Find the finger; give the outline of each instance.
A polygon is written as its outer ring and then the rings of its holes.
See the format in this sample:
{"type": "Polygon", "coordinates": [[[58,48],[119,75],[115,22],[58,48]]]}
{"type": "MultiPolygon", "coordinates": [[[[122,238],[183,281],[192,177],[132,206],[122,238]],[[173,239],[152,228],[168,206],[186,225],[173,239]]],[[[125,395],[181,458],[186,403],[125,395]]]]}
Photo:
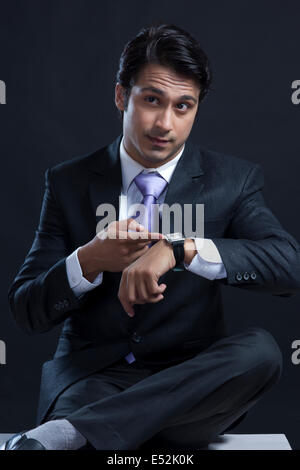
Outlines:
{"type": "Polygon", "coordinates": [[[159,232],[149,232],[151,233],[151,237],[154,239],[163,239],[165,238],[164,234],[163,234],[159,232]]]}
{"type": "Polygon", "coordinates": [[[163,294],[167,286],[163,283],[159,285],[158,286],[154,279],[153,285],[153,289],[155,289],[155,292],[149,292],[148,293],[146,281],[136,285],[136,290],[138,299],[137,299],[136,303],[142,304],[147,303],[155,303],[163,299],[164,295],[163,294]]]}
{"type": "Polygon", "coordinates": [[[136,296],[136,282],[135,277],[132,273],[131,275],[128,271],[127,280],[127,291],[125,295],[126,295],[127,299],[127,303],[132,305],[137,302],[136,301],[137,297],[136,296]]]}
{"type": "Polygon", "coordinates": [[[127,231],[128,230],[128,226],[133,222],[135,222],[134,218],[130,217],[129,218],[118,221],[118,228],[121,230],[127,231]]]}
{"type": "Polygon", "coordinates": [[[134,219],[135,218],[130,218],[128,222],[127,229],[129,231],[141,231],[145,230],[145,227],[134,219]]]}
{"type": "Polygon", "coordinates": [[[128,300],[126,295],[121,296],[120,294],[119,299],[126,313],[130,316],[134,316],[135,312],[134,311],[133,304],[131,304],[128,300]]]}
{"type": "Polygon", "coordinates": [[[110,230],[118,232],[128,232],[128,230],[135,231],[140,230],[145,228],[134,219],[135,218],[130,217],[130,218],[118,221],[111,225],[110,230]]]}
{"type": "Polygon", "coordinates": [[[119,230],[116,235],[116,238],[127,240],[129,244],[140,243],[144,243],[148,241],[146,237],[146,236],[140,234],[144,233],[144,231],[129,231],[119,230]]]}
{"type": "Polygon", "coordinates": [[[161,284],[158,286],[160,290],[160,294],[161,293],[165,292],[167,285],[162,283],[163,284],[161,284]]]}
{"type": "Polygon", "coordinates": [[[135,313],[133,305],[129,304],[128,304],[125,311],[126,311],[127,314],[131,317],[132,317],[136,314],[135,313]]]}
{"type": "Polygon", "coordinates": [[[162,294],[158,294],[150,296],[149,296],[144,300],[137,299],[135,303],[136,304],[156,303],[164,298],[164,295],[162,294]]]}
{"type": "Polygon", "coordinates": [[[136,291],[137,299],[139,303],[146,303],[149,296],[149,294],[147,291],[145,280],[141,279],[140,280],[136,285],[136,291]]]}
{"type": "Polygon", "coordinates": [[[167,286],[163,283],[159,285],[158,284],[156,280],[152,278],[153,279],[148,279],[147,287],[149,295],[149,296],[156,295],[160,294],[164,292],[167,286]]]}
{"type": "Polygon", "coordinates": [[[117,221],[108,228],[112,228],[117,232],[121,230],[123,231],[127,231],[128,221],[127,219],[123,220],[117,221]]]}
{"type": "Polygon", "coordinates": [[[159,294],[157,295],[148,297],[147,301],[143,303],[156,303],[164,299],[164,295],[163,294],[159,294]]]}
{"type": "Polygon", "coordinates": [[[126,293],[127,271],[125,269],[122,274],[122,275],[119,287],[118,296],[120,302],[126,313],[130,316],[134,316],[134,311],[133,307],[128,301],[126,294],[126,293]]]}
{"type": "Polygon", "coordinates": [[[124,309],[128,316],[132,317],[136,314],[135,313],[134,309],[133,304],[132,304],[128,302],[123,302],[125,303],[122,303],[124,309]]]}
{"type": "Polygon", "coordinates": [[[115,231],[111,230],[109,234],[110,235],[111,234],[112,235],[111,238],[115,238],[127,240],[129,242],[134,242],[138,239],[141,239],[139,234],[140,232],[135,231],[117,230],[115,231]]]}
{"type": "Polygon", "coordinates": [[[129,258],[129,264],[131,264],[135,261],[140,257],[147,253],[148,249],[149,251],[149,246],[147,245],[145,246],[144,246],[140,249],[136,249],[136,247],[135,247],[130,251],[129,258]]]}
{"type": "Polygon", "coordinates": [[[164,238],[164,235],[158,232],[150,232],[146,230],[141,230],[143,231],[135,232],[128,232],[132,235],[129,237],[133,242],[136,241],[137,243],[142,242],[146,242],[150,240],[159,240],[164,238]]]}

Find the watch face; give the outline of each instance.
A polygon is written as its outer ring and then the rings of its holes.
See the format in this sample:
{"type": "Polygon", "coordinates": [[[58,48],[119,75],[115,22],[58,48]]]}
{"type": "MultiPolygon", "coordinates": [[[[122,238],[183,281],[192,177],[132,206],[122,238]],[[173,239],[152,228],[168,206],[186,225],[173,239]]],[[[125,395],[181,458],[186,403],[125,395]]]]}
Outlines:
{"type": "Polygon", "coordinates": [[[179,232],[175,233],[167,234],[166,237],[170,240],[168,241],[172,241],[184,240],[184,235],[183,237],[182,233],[179,232]]]}

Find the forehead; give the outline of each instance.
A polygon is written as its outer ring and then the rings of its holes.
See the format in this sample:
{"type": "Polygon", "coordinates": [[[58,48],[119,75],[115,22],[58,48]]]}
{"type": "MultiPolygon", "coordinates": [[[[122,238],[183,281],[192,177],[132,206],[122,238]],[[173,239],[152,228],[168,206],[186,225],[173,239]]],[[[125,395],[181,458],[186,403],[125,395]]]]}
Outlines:
{"type": "Polygon", "coordinates": [[[148,64],[143,66],[138,75],[138,76],[134,86],[140,89],[148,86],[152,86],[160,89],[166,93],[193,94],[197,97],[200,91],[199,86],[195,80],[179,74],[170,67],[165,66],[158,64],[148,64]]]}

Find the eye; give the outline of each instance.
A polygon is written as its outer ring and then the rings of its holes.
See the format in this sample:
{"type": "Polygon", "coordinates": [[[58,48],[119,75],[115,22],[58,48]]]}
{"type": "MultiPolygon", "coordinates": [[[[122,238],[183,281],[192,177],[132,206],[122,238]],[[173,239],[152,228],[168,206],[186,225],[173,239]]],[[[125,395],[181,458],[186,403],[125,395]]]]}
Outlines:
{"type": "Polygon", "coordinates": [[[189,104],[185,103],[180,103],[176,106],[185,106],[185,108],[178,108],[183,111],[184,111],[190,108],[191,106],[189,104]]]}
{"type": "Polygon", "coordinates": [[[157,99],[157,98],[153,96],[146,96],[145,99],[146,102],[153,103],[155,99],[156,101],[157,99]]]}

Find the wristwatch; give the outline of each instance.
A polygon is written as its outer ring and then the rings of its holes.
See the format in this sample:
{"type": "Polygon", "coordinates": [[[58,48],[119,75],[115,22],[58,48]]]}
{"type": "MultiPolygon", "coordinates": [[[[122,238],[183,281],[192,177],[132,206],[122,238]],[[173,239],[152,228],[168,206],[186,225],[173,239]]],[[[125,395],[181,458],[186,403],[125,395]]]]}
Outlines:
{"type": "Polygon", "coordinates": [[[176,266],[175,264],[174,270],[180,270],[180,271],[184,270],[183,262],[185,257],[184,244],[185,238],[182,233],[179,232],[175,233],[165,234],[164,236],[167,242],[172,246],[174,255],[176,262],[176,266]]]}

